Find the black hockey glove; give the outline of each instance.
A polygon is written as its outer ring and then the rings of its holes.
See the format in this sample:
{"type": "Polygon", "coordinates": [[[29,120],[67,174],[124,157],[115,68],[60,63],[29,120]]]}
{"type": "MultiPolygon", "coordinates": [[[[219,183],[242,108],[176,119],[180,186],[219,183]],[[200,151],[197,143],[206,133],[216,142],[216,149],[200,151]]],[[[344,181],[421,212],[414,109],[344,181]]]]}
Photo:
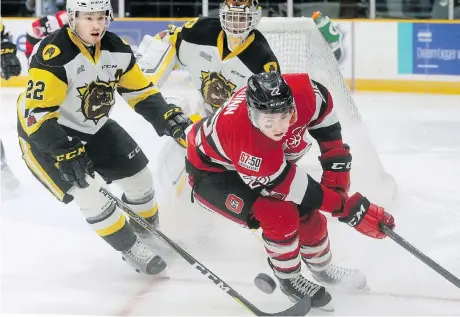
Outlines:
{"type": "Polygon", "coordinates": [[[192,124],[191,120],[185,116],[181,108],[171,104],[168,106],[172,107],[163,115],[163,118],[166,123],[164,133],[169,136],[173,137],[182,147],[187,148],[187,145],[185,131],[188,126],[192,124]]]}
{"type": "Polygon", "coordinates": [[[13,76],[18,76],[21,71],[21,65],[19,60],[16,54],[16,45],[8,41],[1,43],[0,57],[1,61],[2,77],[7,80],[13,76]]]}
{"type": "Polygon", "coordinates": [[[52,152],[52,154],[57,162],[57,165],[62,179],[80,188],[85,188],[89,186],[85,179],[86,175],[90,175],[94,173],[93,169],[93,165],[89,157],[86,153],[85,147],[77,137],[73,137],[72,141],[67,141],[57,145],[52,152]]]}

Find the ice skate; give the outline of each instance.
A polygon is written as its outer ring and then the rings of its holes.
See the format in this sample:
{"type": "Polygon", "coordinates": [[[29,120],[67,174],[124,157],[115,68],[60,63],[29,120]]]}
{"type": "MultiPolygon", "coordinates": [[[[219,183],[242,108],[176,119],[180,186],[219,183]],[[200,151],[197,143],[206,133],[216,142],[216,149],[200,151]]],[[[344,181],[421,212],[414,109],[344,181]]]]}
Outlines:
{"type": "Polygon", "coordinates": [[[334,311],[334,308],[331,303],[332,298],[330,294],[326,291],[325,287],[317,284],[307,279],[300,274],[295,277],[290,279],[282,279],[278,277],[279,285],[281,290],[284,294],[288,296],[291,301],[296,302],[300,300],[308,294],[311,298],[312,302],[312,307],[327,311],[334,311]]]}
{"type": "Polygon", "coordinates": [[[312,307],[321,309],[327,311],[335,311],[331,303],[332,298],[330,294],[326,291],[325,287],[317,284],[307,279],[299,273],[297,274],[293,274],[293,277],[284,279],[279,276],[270,259],[267,260],[274,273],[279,282],[280,289],[293,302],[297,302],[307,295],[311,296],[312,303],[312,307]]]}
{"type": "Polygon", "coordinates": [[[141,273],[152,275],[158,274],[166,269],[167,265],[165,261],[158,255],[152,252],[143,242],[138,239],[131,248],[126,251],[122,252],[122,258],[130,265],[135,268],[136,272],[141,273]]]}
{"type": "MultiPolygon", "coordinates": [[[[139,239],[151,250],[159,254],[170,263],[176,256],[173,250],[168,246],[154,234],[150,232],[145,229],[139,224],[134,220],[130,219],[129,222],[131,226],[134,230],[139,239]]],[[[159,217],[158,212],[153,216],[145,220],[155,228],[159,229],[159,217]]]]}
{"type": "Polygon", "coordinates": [[[367,280],[365,275],[360,271],[356,269],[351,269],[342,267],[332,264],[330,264],[325,270],[315,271],[310,268],[313,278],[317,281],[327,286],[339,288],[345,290],[368,290],[367,280]]]}

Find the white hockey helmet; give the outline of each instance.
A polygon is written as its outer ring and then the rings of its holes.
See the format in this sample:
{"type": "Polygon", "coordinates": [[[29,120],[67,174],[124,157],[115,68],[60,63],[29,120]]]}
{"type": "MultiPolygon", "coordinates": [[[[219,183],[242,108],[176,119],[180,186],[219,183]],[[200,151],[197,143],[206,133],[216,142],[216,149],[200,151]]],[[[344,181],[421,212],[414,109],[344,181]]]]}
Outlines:
{"type": "Polygon", "coordinates": [[[230,50],[234,50],[244,42],[252,30],[254,30],[260,21],[261,15],[261,9],[258,0],[223,0],[220,7],[219,13],[221,25],[227,36],[228,45],[230,50]]]}
{"type": "Polygon", "coordinates": [[[76,26],[76,18],[79,12],[96,12],[105,11],[107,19],[106,21],[106,25],[105,29],[103,33],[108,29],[110,23],[113,19],[113,12],[111,2],[110,0],[67,0],[66,5],[66,9],[70,26],[73,32],[75,32],[76,26]]]}

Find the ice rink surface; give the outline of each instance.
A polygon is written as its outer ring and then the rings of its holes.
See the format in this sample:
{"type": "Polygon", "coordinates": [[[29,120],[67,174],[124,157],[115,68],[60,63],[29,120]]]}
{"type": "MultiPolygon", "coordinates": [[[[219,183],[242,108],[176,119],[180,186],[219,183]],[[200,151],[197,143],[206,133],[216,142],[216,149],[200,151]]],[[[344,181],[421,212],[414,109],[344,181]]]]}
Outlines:
{"type": "MultiPolygon", "coordinates": [[[[249,315],[247,311],[206,280],[179,257],[169,257],[168,277],[149,277],[133,272],[110,247],[91,230],[74,204],[62,205],[35,180],[22,160],[17,140],[15,106],[18,90],[1,89],[1,135],[9,165],[21,182],[20,189],[13,193],[3,191],[1,209],[1,309],[3,313],[35,314],[136,316],[141,315],[249,315]]],[[[355,99],[386,170],[394,176],[398,185],[398,196],[389,211],[395,215],[397,232],[455,275],[460,276],[460,167],[460,98],[456,96],[357,93],[355,99]]],[[[460,315],[460,291],[389,239],[378,241],[364,237],[345,225],[331,220],[329,228],[334,263],[361,269],[367,276],[371,290],[364,293],[351,293],[330,289],[336,312],[328,313],[312,310],[309,315],[335,316],[352,315],[460,315]]],[[[291,304],[278,288],[272,295],[260,293],[251,282],[258,272],[270,273],[262,245],[256,235],[190,204],[188,187],[176,201],[166,200],[157,183],[162,230],[263,311],[273,312],[287,308],[291,304]]],[[[163,165],[155,159],[165,141],[159,141],[151,126],[125,104],[118,103],[112,116],[133,135],[151,160],[150,165],[155,174],[163,165]]]]}

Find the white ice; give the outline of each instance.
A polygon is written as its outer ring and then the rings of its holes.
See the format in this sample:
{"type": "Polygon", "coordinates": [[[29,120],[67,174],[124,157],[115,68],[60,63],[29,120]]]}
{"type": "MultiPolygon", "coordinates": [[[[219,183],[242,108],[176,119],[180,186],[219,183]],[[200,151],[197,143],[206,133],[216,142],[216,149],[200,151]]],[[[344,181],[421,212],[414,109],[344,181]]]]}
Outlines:
{"type": "MultiPolygon", "coordinates": [[[[103,315],[133,316],[138,315],[249,315],[247,311],[205,279],[180,258],[170,258],[169,279],[145,276],[133,272],[110,247],[91,230],[74,204],[63,205],[47,192],[30,173],[22,160],[16,134],[15,102],[19,90],[1,89],[1,135],[10,167],[21,181],[20,189],[14,193],[3,192],[1,208],[2,268],[1,295],[2,313],[103,315]]],[[[459,96],[358,93],[355,97],[373,141],[388,172],[395,176],[398,186],[398,198],[390,210],[396,218],[397,232],[455,275],[460,276],[460,214],[459,210],[460,112],[459,96]]],[[[331,220],[329,227],[334,263],[361,269],[367,275],[371,290],[364,293],[350,293],[332,290],[335,313],[325,313],[312,310],[309,315],[460,315],[460,293],[458,289],[389,239],[378,241],[364,237],[346,225],[331,220]]],[[[166,206],[165,196],[159,189],[162,230],[258,307],[268,312],[283,310],[291,304],[278,289],[271,295],[262,294],[251,283],[258,272],[270,273],[261,243],[256,235],[188,203],[186,198],[166,206]]],[[[113,115],[136,139],[151,160],[150,167],[157,174],[163,165],[155,160],[164,141],[159,141],[150,125],[125,105],[118,103],[113,115]]]]}

